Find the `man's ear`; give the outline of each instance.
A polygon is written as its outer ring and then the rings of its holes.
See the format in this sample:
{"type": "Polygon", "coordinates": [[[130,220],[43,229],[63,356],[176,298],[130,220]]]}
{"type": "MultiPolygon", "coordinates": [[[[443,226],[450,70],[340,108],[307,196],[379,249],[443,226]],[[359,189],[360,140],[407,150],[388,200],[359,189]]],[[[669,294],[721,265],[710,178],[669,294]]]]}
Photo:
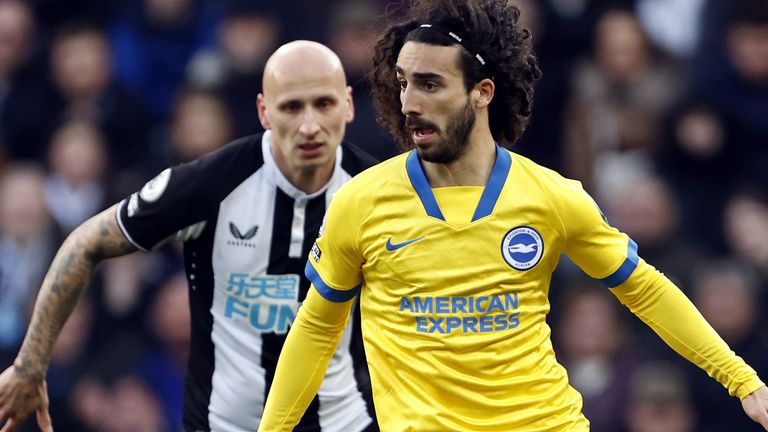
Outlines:
{"type": "Polygon", "coordinates": [[[264,97],[263,93],[258,93],[256,103],[258,115],[261,124],[264,129],[270,129],[270,126],[265,104],[264,97]]]}
{"type": "Polygon", "coordinates": [[[352,90],[351,86],[347,86],[346,89],[346,97],[345,97],[348,108],[348,112],[346,118],[347,123],[353,122],[355,112],[353,99],[352,90]]]}
{"type": "Polygon", "coordinates": [[[475,104],[476,108],[487,108],[490,104],[494,96],[495,90],[495,84],[490,78],[486,78],[474,85],[473,91],[476,95],[475,104]]]}

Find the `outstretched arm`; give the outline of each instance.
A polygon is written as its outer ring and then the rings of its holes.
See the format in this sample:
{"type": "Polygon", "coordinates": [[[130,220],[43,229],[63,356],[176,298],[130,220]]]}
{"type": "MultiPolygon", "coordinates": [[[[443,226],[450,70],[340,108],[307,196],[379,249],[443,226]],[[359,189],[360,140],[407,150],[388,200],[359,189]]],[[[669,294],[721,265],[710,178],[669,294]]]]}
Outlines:
{"type": "Polygon", "coordinates": [[[115,205],[86,221],[69,235],[58,251],[43,282],[36,301],[30,325],[19,353],[13,365],[0,374],[0,425],[4,424],[0,432],[14,432],[32,411],[36,411],[40,428],[45,431],[52,430],[47,410],[47,395],[44,378],[49,365],[52,349],[63,325],[75,307],[89,281],[95,266],[104,259],[129,254],[137,249],[124,236],[117,223],[115,205]]]}
{"type": "Polygon", "coordinates": [[[754,420],[768,430],[768,391],[754,370],[732,351],[708,323],[688,298],[670,281],[651,266],[642,261],[626,282],[612,289],[613,294],[636,315],[652,328],[670,347],[701,368],[727,388],[730,394],[741,399],[746,413],[754,420]]]}

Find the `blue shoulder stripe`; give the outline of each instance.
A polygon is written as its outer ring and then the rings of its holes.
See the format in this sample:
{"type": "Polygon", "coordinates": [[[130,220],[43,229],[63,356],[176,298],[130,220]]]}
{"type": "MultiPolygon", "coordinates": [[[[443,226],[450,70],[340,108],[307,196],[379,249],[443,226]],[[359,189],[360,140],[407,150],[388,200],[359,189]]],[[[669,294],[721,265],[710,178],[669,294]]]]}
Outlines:
{"type": "Polygon", "coordinates": [[[352,299],[359,293],[359,286],[354,289],[344,291],[335,289],[326,284],[308,260],[305,269],[305,275],[310,281],[321,295],[326,299],[333,302],[342,303],[352,299]]]}
{"type": "Polygon", "coordinates": [[[621,284],[627,280],[637,266],[639,261],[638,250],[638,245],[631,239],[629,239],[627,257],[620,267],[611,275],[600,280],[609,288],[613,288],[621,284]]]}

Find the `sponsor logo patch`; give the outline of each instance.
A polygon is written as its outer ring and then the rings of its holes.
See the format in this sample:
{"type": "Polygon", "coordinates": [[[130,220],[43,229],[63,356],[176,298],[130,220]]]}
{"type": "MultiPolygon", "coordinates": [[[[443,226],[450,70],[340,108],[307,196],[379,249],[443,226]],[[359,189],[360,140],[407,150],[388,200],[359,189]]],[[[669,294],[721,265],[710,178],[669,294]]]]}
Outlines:
{"type": "Polygon", "coordinates": [[[229,319],[247,322],[256,332],[267,333],[285,334],[296,316],[299,306],[298,298],[299,294],[299,276],[294,274],[282,275],[255,275],[248,273],[230,273],[227,278],[226,299],[224,307],[224,316],[229,319]]]}

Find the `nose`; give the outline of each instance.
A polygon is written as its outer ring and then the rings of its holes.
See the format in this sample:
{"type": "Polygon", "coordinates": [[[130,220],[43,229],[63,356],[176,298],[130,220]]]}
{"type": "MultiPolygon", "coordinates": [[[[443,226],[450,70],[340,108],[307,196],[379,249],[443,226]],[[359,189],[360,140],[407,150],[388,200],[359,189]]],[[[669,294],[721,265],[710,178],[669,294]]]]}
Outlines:
{"type": "Polygon", "coordinates": [[[401,90],[400,94],[401,108],[401,112],[405,115],[421,115],[421,108],[420,104],[418,100],[418,96],[413,92],[412,86],[408,86],[407,88],[401,90]]]}
{"type": "Polygon", "coordinates": [[[310,137],[316,135],[320,130],[320,125],[318,119],[317,113],[312,109],[307,109],[304,113],[301,123],[299,131],[304,135],[310,137]]]}

